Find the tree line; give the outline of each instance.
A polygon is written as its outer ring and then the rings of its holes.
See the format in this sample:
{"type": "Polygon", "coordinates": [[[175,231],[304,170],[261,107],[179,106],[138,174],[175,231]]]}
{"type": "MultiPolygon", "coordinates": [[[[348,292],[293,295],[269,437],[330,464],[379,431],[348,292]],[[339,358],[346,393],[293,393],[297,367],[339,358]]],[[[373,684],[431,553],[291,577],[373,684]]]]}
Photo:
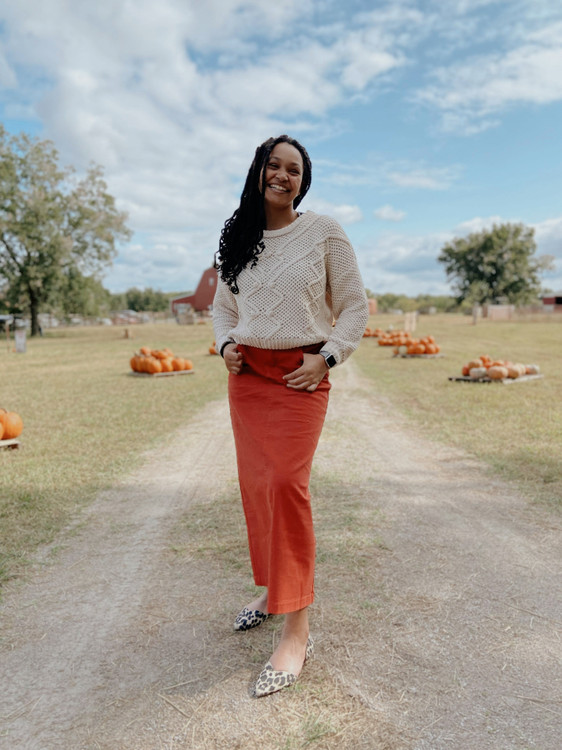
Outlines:
{"type": "MultiPolygon", "coordinates": [[[[73,167],[60,167],[58,153],[53,143],[23,134],[11,135],[0,124],[0,311],[30,316],[32,336],[39,332],[39,312],[48,312],[65,317],[76,315],[102,317],[115,310],[166,311],[172,296],[156,290],[132,288],[121,294],[111,294],[102,284],[103,273],[116,256],[118,243],[129,240],[132,234],[126,223],[128,215],[117,209],[114,197],[108,193],[101,166],[93,165],[80,179],[73,167]]],[[[551,256],[535,257],[534,229],[522,225],[509,223],[453,240],[443,247],[437,259],[442,264],[455,293],[453,297],[421,295],[415,298],[390,294],[377,294],[379,310],[401,309],[405,311],[434,307],[439,311],[450,311],[463,305],[505,302],[520,305],[536,300],[541,294],[540,275],[554,266],[551,256]]]]}

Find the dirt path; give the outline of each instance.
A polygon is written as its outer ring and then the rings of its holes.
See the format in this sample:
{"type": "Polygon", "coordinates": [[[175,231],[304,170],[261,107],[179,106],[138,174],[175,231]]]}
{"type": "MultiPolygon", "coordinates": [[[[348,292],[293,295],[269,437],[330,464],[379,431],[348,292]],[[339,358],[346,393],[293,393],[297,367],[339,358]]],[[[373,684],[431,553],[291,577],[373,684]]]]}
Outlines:
{"type": "Polygon", "coordinates": [[[225,401],[213,403],[178,433],[164,451],[147,456],[141,468],[95,501],[78,525],[66,533],[56,554],[47,553],[27,582],[7,592],[0,610],[0,747],[36,750],[176,750],[180,748],[369,748],[431,750],[559,750],[562,731],[562,623],[560,523],[557,518],[527,504],[508,485],[490,477],[485,468],[458,451],[420,439],[356,373],[352,362],[336,370],[329,414],[315,465],[314,500],[319,503],[317,600],[311,612],[318,654],[295,688],[261,701],[249,699],[248,686],[269,653],[278,625],[275,620],[245,635],[231,633],[232,617],[251,592],[246,560],[236,566],[237,547],[222,543],[215,553],[197,553],[197,540],[221,535],[220,524],[233,524],[232,537],[244,541],[241,523],[224,514],[215,533],[210,527],[213,510],[236,492],[233,448],[225,401]]]}

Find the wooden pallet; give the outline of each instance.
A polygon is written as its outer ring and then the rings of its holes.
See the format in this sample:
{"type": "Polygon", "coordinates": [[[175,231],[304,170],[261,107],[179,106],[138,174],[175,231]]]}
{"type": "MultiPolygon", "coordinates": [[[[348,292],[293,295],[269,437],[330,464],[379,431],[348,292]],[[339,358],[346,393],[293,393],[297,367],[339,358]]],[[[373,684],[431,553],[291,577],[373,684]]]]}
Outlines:
{"type": "Polygon", "coordinates": [[[468,376],[452,376],[447,379],[451,381],[478,383],[495,383],[508,384],[531,381],[545,377],[541,374],[532,374],[530,375],[522,375],[517,378],[492,379],[487,377],[477,379],[473,379],[468,376]]]}
{"type": "Polygon", "coordinates": [[[434,354],[393,354],[393,357],[398,358],[410,358],[414,359],[425,358],[425,359],[432,358],[441,358],[445,356],[443,353],[438,353],[434,354]]]}
{"type": "Polygon", "coordinates": [[[0,448],[17,449],[19,448],[20,444],[20,443],[19,439],[15,438],[12,439],[0,440],[0,448]]]}
{"type": "Polygon", "coordinates": [[[150,378],[164,377],[171,376],[186,375],[193,374],[195,370],[191,369],[192,370],[185,370],[168,372],[152,373],[142,373],[131,371],[128,374],[132,376],[150,378]]]}

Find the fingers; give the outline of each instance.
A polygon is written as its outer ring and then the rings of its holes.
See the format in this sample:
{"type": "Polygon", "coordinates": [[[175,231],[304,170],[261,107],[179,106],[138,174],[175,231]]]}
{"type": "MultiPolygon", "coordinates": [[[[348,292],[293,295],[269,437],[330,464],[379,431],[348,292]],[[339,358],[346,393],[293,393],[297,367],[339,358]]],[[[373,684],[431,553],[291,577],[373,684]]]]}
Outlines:
{"type": "Polygon", "coordinates": [[[303,365],[294,371],[284,376],[288,388],[300,390],[314,391],[325,376],[327,370],[324,358],[322,356],[305,353],[303,356],[303,365]]]}
{"type": "Polygon", "coordinates": [[[236,375],[240,373],[243,363],[243,356],[237,349],[236,344],[229,344],[224,348],[223,355],[224,363],[229,373],[236,375]]]}

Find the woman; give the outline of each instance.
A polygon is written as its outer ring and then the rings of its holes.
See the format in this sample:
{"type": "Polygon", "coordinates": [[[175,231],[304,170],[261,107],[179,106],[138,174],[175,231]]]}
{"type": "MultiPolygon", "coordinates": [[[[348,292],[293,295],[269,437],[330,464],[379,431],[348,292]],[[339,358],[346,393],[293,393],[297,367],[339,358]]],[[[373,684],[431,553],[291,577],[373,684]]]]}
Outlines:
{"type": "Polygon", "coordinates": [[[221,234],[218,262],[219,280],[213,308],[216,344],[229,373],[228,390],[239,477],[255,583],[266,590],[240,612],[234,623],[235,630],[246,630],[258,626],[273,614],[286,614],[280,641],[257,681],[253,693],[258,698],[294,683],[314,647],[309,634],[308,608],[313,600],[315,542],[308,486],[313,456],[321,433],[328,402],[329,368],[343,362],[357,347],[369,316],[366,296],[353,250],[341,226],[330,217],[295,211],[311,184],[311,163],[305,148],[297,141],[284,135],[266,140],[257,149],[244,186],[239,207],[225,224],[221,234]]]}

